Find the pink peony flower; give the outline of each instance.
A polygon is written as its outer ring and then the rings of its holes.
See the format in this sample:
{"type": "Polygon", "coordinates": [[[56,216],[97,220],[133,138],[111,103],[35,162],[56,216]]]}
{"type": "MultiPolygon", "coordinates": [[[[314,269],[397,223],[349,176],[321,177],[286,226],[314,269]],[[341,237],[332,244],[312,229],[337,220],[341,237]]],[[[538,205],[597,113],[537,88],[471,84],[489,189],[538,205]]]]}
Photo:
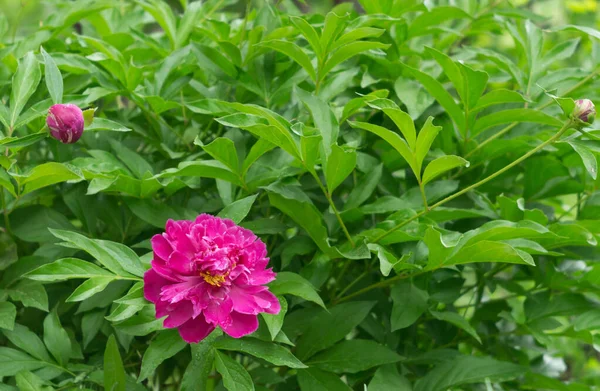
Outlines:
{"type": "Polygon", "coordinates": [[[275,279],[275,273],[266,267],[269,260],[265,244],[250,231],[238,226],[230,220],[202,214],[193,221],[183,220],[166,222],[166,233],[155,235],[152,239],[154,257],[151,263],[152,268],[144,274],[144,297],[155,304],[157,318],[167,317],[164,321],[165,328],[177,328],[182,338],[189,343],[198,343],[218,326],[228,335],[237,338],[250,334],[258,328],[257,314],[264,312],[276,315],[280,310],[279,300],[263,285],[275,279]]]}
{"type": "Polygon", "coordinates": [[[74,143],[80,139],[84,129],[84,118],[82,110],[78,106],[71,104],[56,104],[50,107],[46,121],[52,137],[66,144],[74,143]]]}

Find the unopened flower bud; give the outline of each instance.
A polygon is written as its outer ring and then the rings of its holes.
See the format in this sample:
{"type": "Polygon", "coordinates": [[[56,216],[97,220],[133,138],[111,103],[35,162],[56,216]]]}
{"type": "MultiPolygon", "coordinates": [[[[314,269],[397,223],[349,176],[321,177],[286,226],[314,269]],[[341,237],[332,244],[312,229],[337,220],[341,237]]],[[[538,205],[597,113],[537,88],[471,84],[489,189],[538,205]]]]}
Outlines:
{"type": "Polygon", "coordinates": [[[84,118],[82,110],[77,106],[73,104],[56,104],[50,107],[46,121],[47,125],[50,130],[52,137],[66,144],[74,143],[80,139],[84,129],[84,118]]]}
{"type": "Polygon", "coordinates": [[[580,99],[575,101],[575,107],[572,114],[572,118],[580,121],[586,124],[591,124],[595,121],[596,112],[595,107],[592,101],[588,99],[580,99]]]}

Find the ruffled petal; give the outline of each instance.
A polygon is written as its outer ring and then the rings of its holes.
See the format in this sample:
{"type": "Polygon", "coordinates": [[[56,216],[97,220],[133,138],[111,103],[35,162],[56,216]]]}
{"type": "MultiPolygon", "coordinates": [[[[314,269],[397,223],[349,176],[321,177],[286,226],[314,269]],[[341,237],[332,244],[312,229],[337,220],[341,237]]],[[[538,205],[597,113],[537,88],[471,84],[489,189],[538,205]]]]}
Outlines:
{"type": "Polygon", "coordinates": [[[194,271],[194,265],[192,261],[185,255],[178,251],[174,251],[168,259],[168,266],[174,270],[178,273],[185,275],[191,275],[194,271]]]}
{"type": "Polygon", "coordinates": [[[226,327],[222,327],[225,333],[229,335],[234,338],[240,338],[244,336],[252,333],[257,330],[258,326],[258,320],[256,315],[252,315],[244,314],[237,312],[233,311],[230,315],[231,319],[231,323],[226,327]]]}
{"type": "Polygon", "coordinates": [[[163,325],[167,328],[173,328],[178,327],[189,320],[193,314],[193,307],[190,301],[184,301],[172,306],[173,308],[169,311],[169,315],[164,321],[163,325]]]}
{"type": "Polygon", "coordinates": [[[204,316],[198,316],[200,317],[190,319],[186,322],[180,326],[178,328],[179,333],[184,340],[189,343],[198,343],[211,333],[215,328],[215,326],[211,325],[205,321],[204,316]]]}
{"type": "Polygon", "coordinates": [[[267,290],[258,293],[255,297],[256,301],[261,308],[262,312],[265,312],[271,314],[277,314],[280,312],[281,308],[280,302],[274,294],[267,290]]]}
{"type": "Polygon", "coordinates": [[[155,303],[160,300],[160,295],[162,287],[170,283],[171,282],[160,275],[153,269],[150,269],[145,272],[144,277],[144,297],[149,301],[155,303]]]}
{"type": "Polygon", "coordinates": [[[172,247],[168,240],[162,235],[154,235],[151,240],[152,248],[156,257],[158,257],[164,260],[167,260],[173,251],[172,247]]]}

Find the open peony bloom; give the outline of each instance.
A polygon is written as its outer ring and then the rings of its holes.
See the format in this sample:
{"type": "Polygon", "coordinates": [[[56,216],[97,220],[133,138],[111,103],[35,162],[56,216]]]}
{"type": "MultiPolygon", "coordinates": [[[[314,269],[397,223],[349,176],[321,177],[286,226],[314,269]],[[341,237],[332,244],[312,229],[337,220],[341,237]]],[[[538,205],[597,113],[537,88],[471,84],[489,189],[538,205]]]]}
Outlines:
{"type": "Polygon", "coordinates": [[[74,143],[80,139],[84,129],[84,118],[82,110],[77,106],[73,104],[56,104],[50,107],[46,121],[52,137],[66,144],[74,143]]]}
{"type": "Polygon", "coordinates": [[[189,343],[198,343],[219,325],[225,333],[237,339],[255,331],[258,327],[257,313],[277,314],[280,310],[279,300],[263,285],[275,280],[275,274],[270,268],[266,269],[268,258],[265,244],[250,231],[238,226],[230,220],[202,214],[193,221],[183,220],[177,221],[169,220],[166,225],[166,232],[152,237],[153,258],[150,269],[144,275],[144,297],[155,304],[157,318],[167,317],[164,321],[164,327],[177,328],[182,338],[189,343]]]}

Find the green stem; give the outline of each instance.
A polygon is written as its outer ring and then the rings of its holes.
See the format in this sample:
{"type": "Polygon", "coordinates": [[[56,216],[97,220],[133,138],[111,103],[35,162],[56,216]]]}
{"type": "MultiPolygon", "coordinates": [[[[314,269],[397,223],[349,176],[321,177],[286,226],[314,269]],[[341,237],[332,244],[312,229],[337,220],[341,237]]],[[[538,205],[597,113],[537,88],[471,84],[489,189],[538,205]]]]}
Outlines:
{"type": "Polygon", "coordinates": [[[309,170],[312,175],[315,179],[320,188],[327,199],[329,204],[337,219],[343,231],[349,242],[354,249],[355,243],[352,238],[346,226],[342,219],[340,214],[335,205],[329,193],[314,170],[309,170]]]}
{"type": "Polygon", "coordinates": [[[558,132],[552,137],[538,146],[503,168],[483,179],[445,198],[407,220],[397,225],[374,239],[374,243],[379,241],[400,228],[426,214],[430,211],[460,196],[465,194],[474,189],[486,183],[508,171],[539,151],[558,140],[573,124],[572,120],[568,120],[558,132]]]}
{"type": "Polygon", "coordinates": [[[424,208],[426,210],[430,209],[429,208],[425,192],[425,190],[424,186],[420,180],[419,181],[419,187],[423,202],[424,208]]]}
{"type": "Polygon", "coordinates": [[[11,234],[11,230],[9,216],[7,209],[4,192],[4,189],[0,189],[0,198],[2,205],[4,217],[5,226],[6,230],[9,234],[11,234]]]}

